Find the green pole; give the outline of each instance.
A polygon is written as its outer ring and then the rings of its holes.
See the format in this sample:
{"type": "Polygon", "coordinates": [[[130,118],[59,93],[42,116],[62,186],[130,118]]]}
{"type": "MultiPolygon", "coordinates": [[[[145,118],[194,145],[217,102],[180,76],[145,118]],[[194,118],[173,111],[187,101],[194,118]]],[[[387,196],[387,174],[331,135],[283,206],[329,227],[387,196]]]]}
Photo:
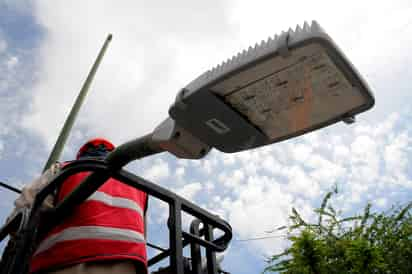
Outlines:
{"type": "Polygon", "coordinates": [[[109,34],[106,39],[103,46],[100,51],[88,75],[72,108],[66,120],[58,138],[49,157],[45,166],[44,167],[43,172],[47,170],[52,164],[58,160],[61,154],[67,139],[73,126],[75,120],[82,104],[86,96],[90,86],[107,48],[112,38],[112,34],[109,34]]]}

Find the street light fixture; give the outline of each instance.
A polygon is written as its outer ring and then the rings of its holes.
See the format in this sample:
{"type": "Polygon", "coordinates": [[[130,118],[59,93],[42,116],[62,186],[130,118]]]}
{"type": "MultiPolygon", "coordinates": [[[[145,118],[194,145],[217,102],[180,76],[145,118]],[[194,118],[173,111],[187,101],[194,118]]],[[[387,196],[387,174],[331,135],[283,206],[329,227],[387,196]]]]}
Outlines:
{"type": "Polygon", "coordinates": [[[354,67],[337,46],[317,22],[313,21],[311,25],[306,23],[301,27],[283,33],[241,53],[220,65],[202,74],[181,90],[169,110],[169,117],[158,126],[152,133],[121,145],[105,159],[115,167],[123,166],[131,161],[157,153],[167,151],[180,158],[199,159],[203,157],[213,148],[229,153],[242,151],[282,141],[338,122],[353,123],[356,115],[369,109],[374,105],[374,98],[368,86],[354,67]]]}
{"type": "Polygon", "coordinates": [[[204,143],[223,152],[236,152],[254,148],[288,139],[341,121],[348,123],[354,122],[355,115],[371,108],[374,104],[374,98],[366,83],[349,61],[315,20],[310,26],[306,22],[302,28],[298,26],[295,31],[291,29],[236,56],[213,69],[206,72],[182,89],[177,96],[176,101],[170,108],[169,113],[176,123],[204,143]]]}

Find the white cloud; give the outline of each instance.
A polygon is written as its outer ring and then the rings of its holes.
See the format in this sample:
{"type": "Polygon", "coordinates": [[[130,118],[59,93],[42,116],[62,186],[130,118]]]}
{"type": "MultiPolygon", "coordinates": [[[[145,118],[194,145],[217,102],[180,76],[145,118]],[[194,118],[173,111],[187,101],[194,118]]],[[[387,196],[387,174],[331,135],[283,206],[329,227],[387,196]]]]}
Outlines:
{"type": "Polygon", "coordinates": [[[310,172],[310,176],[315,180],[319,182],[323,187],[329,187],[333,186],[336,182],[338,180],[346,173],[346,169],[340,165],[334,163],[325,158],[318,155],[312,155],[308,160],[306,164],[314,170],[310,172]]]}
{"type": "Polygon", "coordinates": [[[185,172],[185,168],[183,167],[180,167],[176,168],[176,169],[175,173],[178,178],[182,178],[180,177],[184,176],[185,172]]]}
{"type": "Polygon", "coordinates": [[[357,137],[356,137],[355,141],[352,143],[351,148],[352,151],[358,158],[367,160],[367,158],[373,157],[373,155],[369,155],[376,151],[376,144],[374,140],[370,137],[368,136],[362,135],[357,137]]]}
{"type": "Polygon", "coordinates": [[[412,181],[408,177],[408,170],[411,160],[408,158],[412,151],[411,144],[411,137],[405,133],[397,135],[393,138],[389,144],[385,147],[383,156],[385,164],[385,168],[389,171],[385,178],[394,184],[403,185],[407,187],[412,187],[412,181]]]}
{"type": "MultiPolygon", "coordinates": [[[[0,142],[3,142],[3,146],[8,146],[11,138],[11,140],[15,140],[21,136],[16,136],[21,116],[21,114],[25,109],[24,107],[27,102],[27,93],[22,92],[26,79],[31,77],[24,75],[25,71],[17,73],[18,69],[19,57],[8,53],[6,41],[2,40],[0,35],[0,97],[1,95],[0,104],[0,142]]],[[[16,152],[22,149],[24,146],[21,141],[21,146],[13,150],[16,152]]],[[[2,146],[1,151],[5,149],[2,146]]]]}
{"type": "Polygon", "coordinates": [[[378,151],[378,145],[375,139],[365,135],[362,135],[357,137],[351,145],[351,164],[357,167],[353,169],[353,180],[356,181],[368,182],[369,183],[377,181],[380,173],[379,168],[380,170],[379,161],[380,159],[378,151]]]}
{"type": "Polygon", "coordinates": [[[386,146],[384,152],[384,158],[387,169],[391,170],[395,173],[400,173],[404,172],[409,165],[408,154],[412,152],[410,147],[411,139],[409,136],[404,133],[397,136],[391,140],[391,143],[386,146]]]}
{"type": "MultiPolygon", "coordinates": [[[[179,166],[183,167],[187,167],[189,165],[189,161],[185,159],[176,159],[176,164],[179,166]]],[[[200,161],[196,161],[197,163],[200,161]]]]}
{"type": "Polygon", "coordinates": [[[7,43],[0,35],[0,54],[4,53],[6,51],[7,47],[7,43]]]}
{"type": "Polygon", "coordinates": [[[176,191],[177,193],[178,194],[187,199],[191,201],[193,201],[196,195],[202,190],[202,186],[201,183],[197,182],[195,182],[186,185],[176,191]]]}
{"type": "Polygon", "coordinates": [[[333,160],[334,162],[342,165],[345,161],[347,159],[350,157],[350,151],[347,146],[341,145],[335,145],[333,149],[333,160]]]}
{"type": "MultiPolygon", "coordinates": [[[[221,203],[221,209],[226,213],[225,215],[237,234],[242,239],[261,235],[266,231],[282,226],[286,224],[293,200],[292,195],[284,192],[277,183],[266,177],[257,177],[249,179],[247,184],[240,189],[238,198],[234,200],[228,199],[224,199],[221,203]]],[[[251,242],[251,246],[266,253],[279,250],[280,243],[285,239],[275,239],[271,241],[259,242],[251,242]]],[[[214,206],[213,208],[219,209],[219,206],[214,206]]]]}
{"type": "Polygon", "coordinates": [[[152,166],[143,172],[143,176],[148,179],[152,181],[158,181],[163,180],[169,177],[170,173],[169,164],[165,161],[161,159],[156,159],[152,165],[152,166]]]}
{"type": "Polygon", "coordinates": [[[224,165],[227,166],[231,166],[235,164],[236,162],[236,158],[234,154],[223,154],[222,156],[224,165]]]}
{"type": "Polygon", "coordinates": [[[308,176],[303,170],[303,169],[297,166],[292,166],[288,168],[288,169],[286,174],[288,178],[287,190],[291,192],[295,195],[302,195],[308,198],[314,198],[319,196],[320,192],[319,183],[308,176]]]}
{"type": "Polygon", "coordinates": [[[226,189],[227,187],[227,191],[232,192],[238,193],[240,189],[245,182],[245,172],[241,169],[237,169],[235,170],[229,174],[228,172],[224,172],[220,173],[217,179],[219,183],[220,184],[222,184],[226,189]]]}
{"type": "Polygon", "coordinates": [[[264,157],[264,159],[262,159],[261,164],[262,169],[269,173],[274,175],[282,172],[283,167],[276,159],[275,161],[275,157],[271,155],[264,157]]]}
{"type": "Polygon", "coordinates": [[[7,61],[7,63],[6,64],[8,69],[11,70],[13,69],[18,65],[19,61],[18,57],[16,56],[11,56],[7,61]]]}
{"type": "Polygon", "coordinates": [[[0,160],[2,158],[4,149],[4,144],[2,140],[0,138],[0,160]]]}
{"type": "Polygon", "coordinates": [[[384,208],[388,205],[388,200],[386,198],[382,197],[383,198],[379,198],[375,200],[375,204],[379,207],[384,208]]]}
{"type": "Polygon", "coordinates": [[[307,161],[311,154],[312,154],[313,150],[310,145],[304,144],[298,144],[294,147],[293,152],[293,156],[295,161],[304,163],[305,162],[307,161]]]}
{"type": "Polygon", "coordinates": [[[374,136],[386,136],[394,130],[395,125],[401,118],[400,114],[397,112],[393,112],[384,120],[380,123],[374,128],[368,127],[367,128],[368,131],[373,133],[374,136]]]}
{"type": "Polygon", "coordinates": [[[202,166],[201,170],[207,174],[211,174],[212,170],[213,172],[214,167],[213,162],[211,160],[207,159],[203,161],[202,162],[202,166]]]}
{"type": "MultiPolygon", "coordinates": [[[[210,195],[212,192],[215,188],[215,184],[212,182],[208,181],[207,183],[206,181],[205,188],[206,190],[210,195]]],[[[218,196],[214,196],[216,197],[212,197],[215,198],[219,198],[218,196]]]]}

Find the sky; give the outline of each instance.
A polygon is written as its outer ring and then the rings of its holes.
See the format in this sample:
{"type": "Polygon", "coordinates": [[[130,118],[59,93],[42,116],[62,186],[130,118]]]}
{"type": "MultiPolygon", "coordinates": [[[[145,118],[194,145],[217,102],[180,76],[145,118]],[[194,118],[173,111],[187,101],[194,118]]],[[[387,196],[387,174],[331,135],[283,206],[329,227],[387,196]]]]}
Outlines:
{"type": "MultiPolygon", "coordinates": [[[[288,218],[294,206],[306,220],[314,220],[313,209],[320,206],[321,198],[337,185],[339,192],[332,200],[345,214],[360,213],[368,201],[373,203],[372,211],[384,211],[397,204],[403,204],[412,200],[412,114],[411,101],[412,57],[410,53],[412,38],[412,3],[408,1],[271,1],[105,1],[50,1],[0,0],[0,180],[21,187],[39,175],[78,92],[107,34],[112,32],[113,40],[100,67],[65,148],[62,160],[72,160],[78,147],[92,137],[103,136],[119,144],[151,132],[167,115],[168,109],[180,89],[200,74],[254,44],[306,21],[316,20],[330,35],[366,80],[375,96],[376,103],[373,109],[357,117],[357,122],[351,125],[340,123],[293,139],[255,150],[232,154],[227,154],[214,150],[201,160],[183,160],[167,154],[159,154],[130,164],[127,169],[181,195],[227,220],[233,228],[234,237],[223,262],[224,269],[235,274],[260,273],[265,266],[265,257],[286,248],[288,242],[280,231],[268,232],[290,223],[288,218]],[[270,240],[240,241],[263,236],[276,236],[270,240]]],[[[166,227],[167,209],[165,205],[151,199],[149,214],[149,241],[167,247],[166,227]]],[[[14,193],[0,189],[0,222],[4,221],[13,206],[14,193]]],[[[186,227],[191,218],[184,218],[186,227]]]]}

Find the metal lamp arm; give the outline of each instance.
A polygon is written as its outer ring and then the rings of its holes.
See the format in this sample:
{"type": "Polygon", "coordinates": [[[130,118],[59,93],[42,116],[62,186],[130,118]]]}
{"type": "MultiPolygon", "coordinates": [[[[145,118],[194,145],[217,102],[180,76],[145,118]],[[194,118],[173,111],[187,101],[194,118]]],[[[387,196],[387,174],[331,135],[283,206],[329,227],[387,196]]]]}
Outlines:
{"type": "Polygon", "coordinates": [[[165,151],[157,145],[152,138],[152,134],[148,134],[125,143],[119,146],[114,150],[105,158],[105,162],[113,169],[119,169],[131,162],[135,160],[159,153],[165,151]]]}

